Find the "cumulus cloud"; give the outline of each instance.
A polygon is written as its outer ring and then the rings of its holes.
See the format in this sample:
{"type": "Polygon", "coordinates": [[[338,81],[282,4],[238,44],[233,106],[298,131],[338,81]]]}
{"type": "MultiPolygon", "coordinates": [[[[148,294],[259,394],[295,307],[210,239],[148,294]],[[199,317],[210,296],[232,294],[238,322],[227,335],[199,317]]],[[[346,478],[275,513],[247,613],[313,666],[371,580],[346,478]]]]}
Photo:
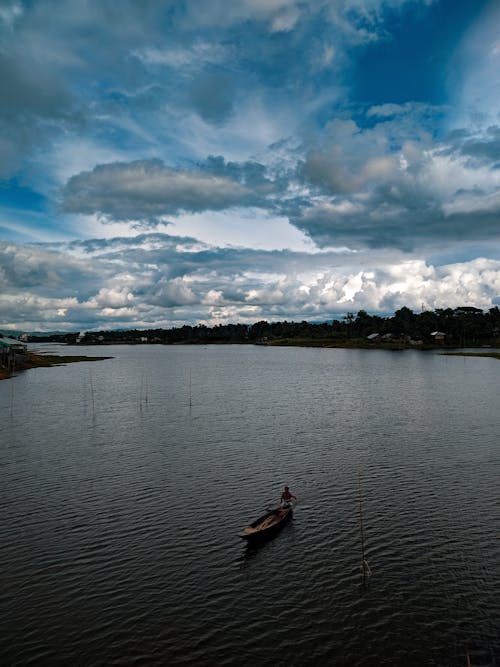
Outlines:
{"type": "MultiPolygon", "coordinates": [[[[298,319],[326,320],[349,311],[364,309],[370,312],[390,313],[404,305],[418,310],[423,302],[427,308],[469,306],[490,308],[500,294],[500,261],[485,258],[443,265],[431,264],[416,258],[409,259],[400,254],[340,254],[327,252],[314,255],[284,251],[259,251],[248,249],[220,249],[197,243],[191,239],[158,234],[143,234],[137,237],[61,244],[56,248],[31,247],[34,265],[39,257],[50,257],[52,269],[59,276],[66,270],[64,294],[55,288],[46,278],[26,280],[25,276],[9,269],[15,247],[0,255],[0,315],[4,328],[48,330],[63,328],[76,330],[127,327],[175,326],[185,323],[255,322],[259,320],[298,319]],[[81,289],[83,265],[93,266],[85,290],[81,289]]],[[[28,248],[18,248],[19,258],[26,264],[28,248]]]]}
{"type": "Polygon", "coordinates": [[[199,300],[187,282],[182,276],[171,280],[162,278],[155,284],[153,289],[147,293],[143,293],[142,295],[145,302],[157,305],[163,308],[168,308],[191,305],[197,303],[199,300]]]}
{"type": "MultiPolygon", "coordinates": [[[[107,310],[119,309],[133,305],[134,297],[127,284],[121,286],[111,287],[104,287],[99,289],[98,293],[87,301],[87,306],[107,310]]],[[[122,282],[126,277],[121,277],[122,282]]]]}
{"type": "Polygon", "coordinates": [[[165,216],[240,208],[257,207],[285,217],[320,247],[393,247],[408,250],[429,245],[436,238],[457,242],[461,240],[485,240],[498,235],[497,218],[500,202],[500,171],[497,167],[498,128],[490,127],[483,133],[455,133],[440,141],[435,141],[412,113],[402,120],[395,118],[363,128],[352,120],[336,119],[326,125],[321,145],[305,149],[305,156],[294,173],[285,160],[278,169],[255,161],[235,162],[212,156],[191,168],[175,169],[158,160],[141,160],[128,163],[104,164],[71,177],[62,191],[61,207],[64,212],[96,214],[108,220],[154,223],[167,220],[165,216]]]}
{"type": "Polygon", "coordinates": [[[351,120],[336,120],[328,125],[323,146],[309,151],[299,169],[299,176],[316,189],[308,199],[288,211],[291,221],[322,247],[344,244],[354,247],[364,246],[377,247],[383,246],[409,249],[428,246],[435,239],[446,241],[478,240],[498,237],[498,215],[500,211],[500,171],[498,167],[498,128],[491,127],[482,134],[452,133],[446,140],[434,141],[413,117],[401,121],[395,119],[378,123],[372,127],[361,127],[351,120]]]}
{"type": "Polygon", "coordinates": [[[39,288],[47,294],[53,292],[60,294],[70,293],[80,281],[84,282],[91,282],[94,276],[94,270],[82,259],[39,246],[26,246],[0,241],[0,286],[5,293],[39,288]]]}
{"type": "Polygon", "coordinates": [[[96,213],[115,220],[133,220],[144,221],[183,211],[195,212],[206,210],[219,210],[253,201],[252,192],[244,186],[228,178],[215,176],[200,170],[179,170],[168,167],[158,160],[142,160],[126,164],[118,163],[97,166],[91,172],[83,172],[70,178],[62,192],[62,208],[65,212],[78,213],[96,213]]]}
{"type": "Polygon", "coordinates": [[[307,154],[301,168],[301,174],[305,180],[331,194],[347,194],[360,190],[366,185],[385,181],[398,170],[399,162],[397,153],[392,150],[388,134],[379,127],[362,129],[352,120],[335,119],[327,124],[321,148],[312,148],[307,154]]]}
{"type": "Polygon", "coordinates": [[[458,123],[451,129],[449,108],[430,91],[428,104],[405,95],[406,88],[381,81],[374,96],[354,87],[368,45],[387,38],[418,9],[421,27],[432,14],[432,3],[412,0],[260,0],[187,0],[182,3],[99,0],[36,3],[8,0],[0,6],[0,77],[6,89],[0,99],[0,175],[3,193],[13,197],[1,210],[1,233],[13,238],[55,239],[93,236],[106,221],[102,234],[123,233],[126,237],[37,245],[0,244],[0,299],[2,318],[10,326],[38,322],[33,328],[86,328],[286,318],[328,318],[349,308],[388,313],[400,306],[478,305],[484,308],[498,299],[498,264],[492,258],[497,251],[500,208],[500,134],[496,105],[484,91],[497,90],[498,39],[495,21],[464,37],[467,76],[458,123]],[[257,247],[273,247],[271,220],[281,220],[279,246],[286,249],[291,222],[308,252],[262,251],[257,247]],[[138,233],[138,227],[162,229],[171,222],[196,238],[138,233]],[[475,118],[465,112],[466,97],[474,98],[475,118]],[[28,191],[37,213],[27,217],[28,191]],[[238,234],[223,236],[230,225],[238,234]],[[25,202],[14,201],[22,190],[25,202]]]}

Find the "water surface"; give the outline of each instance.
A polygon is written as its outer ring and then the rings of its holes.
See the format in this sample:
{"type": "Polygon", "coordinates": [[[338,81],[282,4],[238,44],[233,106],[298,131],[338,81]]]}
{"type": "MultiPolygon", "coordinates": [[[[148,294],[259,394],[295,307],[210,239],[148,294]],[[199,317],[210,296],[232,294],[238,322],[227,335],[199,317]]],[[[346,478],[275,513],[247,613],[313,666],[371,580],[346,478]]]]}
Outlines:
{"type": "MultiPolygon", "coordinates": [[[[499,650],[500,622],[499,369],[496,359],[440,356],[434,353],[240,346],[144,346],[102,347],[114,359],[28,371],[0,384],[0,514],[2,579],[0,657],[5,665],[463,665],[466,647],[472,643],[489,644],[499,650]],[[293,521],[273,540],[258,549],[248,549],[238,538],[239,531],[278,498],[284,483],[300,497],[293,521]],[[361,483],[367,559],[373,572],[366,590],[360,584],[359,479],[361,483]]],[[[59,353],[96,355],[101,348],[63,347],[59,353]]]]}

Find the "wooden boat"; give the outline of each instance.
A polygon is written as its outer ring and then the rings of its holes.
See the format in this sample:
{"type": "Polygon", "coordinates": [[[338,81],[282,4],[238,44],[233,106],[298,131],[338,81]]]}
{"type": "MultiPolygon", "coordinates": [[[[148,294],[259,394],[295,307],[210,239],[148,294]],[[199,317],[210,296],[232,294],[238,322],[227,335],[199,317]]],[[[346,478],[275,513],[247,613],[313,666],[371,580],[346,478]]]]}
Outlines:
{"type": "Polygon", "coordinates": [[[265,539],[277,533],[291,517],[293,508],[291,504],[287,507],[280,507],[269,511],[264,515],[260,517],[243,530],[240,534],[241,538],[248,541],[255,541],[265,539]]]}
{"type": "Polygon", "coordinates": [[[467,667],[497,667],[497,661],[490,648],[476,648],[478,647],[468,650],[466,657],[466,663],[467,667]]]}

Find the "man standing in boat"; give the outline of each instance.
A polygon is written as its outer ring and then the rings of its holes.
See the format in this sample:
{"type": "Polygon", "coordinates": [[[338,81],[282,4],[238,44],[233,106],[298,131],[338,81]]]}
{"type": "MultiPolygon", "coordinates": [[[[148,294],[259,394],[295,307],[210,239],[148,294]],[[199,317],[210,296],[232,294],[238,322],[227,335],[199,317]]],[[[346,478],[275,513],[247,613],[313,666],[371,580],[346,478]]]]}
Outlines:
{"type": "Polygon", "coordinates": [[[296,500],[296,496],[292,493],[290,491],[288,486],[285,486],[284,489],[283,493],[281,495],[280,504],[281,502],[281,507],[285,508],[290,506],[291,502],[292,499],[296,500]]]}

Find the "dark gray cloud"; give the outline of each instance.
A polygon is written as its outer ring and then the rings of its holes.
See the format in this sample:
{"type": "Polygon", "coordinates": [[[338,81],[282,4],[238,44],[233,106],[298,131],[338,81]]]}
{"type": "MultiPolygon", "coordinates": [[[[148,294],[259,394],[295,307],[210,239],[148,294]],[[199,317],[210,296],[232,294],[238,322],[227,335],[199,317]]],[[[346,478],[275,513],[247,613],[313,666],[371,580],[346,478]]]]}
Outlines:
{"type": "Polygon", "coordinates": [[[14,116],[38,116],[44,118],[65,118],[69,117],[72,101],[72,97],[62,81],[43,65],[21,60],[9,53],[0,53],[0,77],[2,92],[0,99],[0,112],[5,119],[14,116]]]}
{"type": "Polygon", "coordinates": [[[215,72],[201,72],[191,84],[190,93],[190,97],[193,107],[202,118],[208,122],[218,124],[222,123],[228,119],[233,112],[233,99],[234,95],[232,78],[226,74],[215,72]]]}
{"type": "Polygon", "coordinates": [[[347,245],[354,248],[398,248],[409,253],[419,247],[429,250],[436,243],[445,244],[460,243],[466,241],[478,241],[497,240],[499,234],[498,211],[498,201],[493,212],[479,211],[446,214],[434,203],[428,206],[422,201],[420,206],[413,208],[398,206],[396,199],[391,192],[387,195],[385,188],[381,188],[357,206],[348,199],[331,205],[323,204],[303,209],[301,214],[290,221],[312,238],[318,246],[323,247],[347,245]]]}
{"type": "Polygon", "coordinates": [[[161,218],[164,223],[164,216],[188,212],[216,211],[237,207],[249,207],[254,206],[272,209],[279,206],[273,198],[285,191],[288,184],[287,176],[268,177],[266,166],[251,160],[243,163],[226,162],[222,156],[212,156],[190,168],[170,168],[157,159],[98,165],[93,170],[72,176],[61,191],[61,208],[63,212],[72,213],[95,214],[111,220],[120,220],[149,223],[153,224],[161,218]]]}
{"type": "MultiPolygon", "coordinates": [[[[24,246],[0,241],[0,284],[4,291],[10,290],[41,289],[46,294],[55,293],[66,296],[75,293],[75,286],[79,284],[89,286],[91,290],[95,287],[96,271],[83,260],[59,251],[39,246],[24,246]]],[[[103,278],[102,267],[98,273],[98,282],[103,278]]]]}
{"type": "Polygon", "coordinates": [[[114,220],[150,221],[160,217],[182,211],[195,212],[210,210],[220,210],[240,205],[249,205],[256,201],[254,193],[247,187],[229,178],[216,176],[202,170],[181,170],[168,167],[158,160],[141,160],[125,164],[121,163],[99,165],[89,172],[84,172],[70,178],[62,192],[61,207],[63,211],[73,213],[95,213],[114,220]]]}
{"type": "MultiPolygon", "coordinates": [[[[353,3],[347,0],[336,4],[334,10],[327,0],[319,2],[288,0],[229,3],[218,0],[152,1],[77,0],[33,2],[3,0],[0,9],[0,150],[2,177],[15,173],[26,157],[62,138],[67,140],[77,129],[79,135],[119,145],[124,139],[116,127],[135,123],[138,111],[147,132],[177,135],[168,126],[168,119],[197,114],[209,124],[222,125],[237,115],[238,103],[243,99],[247,105],[266,97],[270,106],[285,107],[297,101],[301,87],[307,97],[311,79],[318,88],[322,83],[324,54],[335,41],[335,72],[340,68],[342,44],[373,39],[380,24],[379,7],[401,4],[401,0],[353,3]],[[309,39],[312,45],[304,54],[302,45],[309,39]],[[369,24],[373,34],[366,34],[369,24]]],[[[324,62],[332,69],[331,57],[324,62]]]]}
{"type": "MultiPolygon", "coordinates": [[[[309,199],[288,202],[287,213],[291,222],[322,247],[345,245],[355,248],[366,247],[392,247],[410,251],[418,247],[427,248],[436,242],[442,243],[497,239],[499,232],[498,222],[500,211],[500,175],[497,165],[500,158],[500,131],[495,126],[480,135],[467,132],[455,132],[442,141],[434,140],[416,120],[406,117],[403,122],[395,119],[364,128],[351,121],[336,121],[328,126],[323,145],[309,150],[298,168],[298,177],[311,186],[309,199]]],[[[394,105],[387,105],[387,109],[377,109],[377,114],[395,113],[394,105]]]]}
{"type": "Polygon", "coordinates": [[[65,129],[74,128],[81,124],[82,114],[78,103],[61,78],[56,75],[44,64],[14,53],[3,51],[0,45],[0,177],[7,177],[18,169],[26,155],[39,146],[45,144],[65,129]]]}
{"type": "MultiPolygon", "coordinates": [[[[87,0],[3,1],[0,8],[0,176],[9,179],[3,184],[2,233],[11,238],[45,239],[95,235],[100,222],[128,222],[129,234],[170,222],[214,243],[159,234],[138,234],[133,238],[93,239],[60,245],[4,246],[0,249],[0,314],[5,323],[38,322],[49,328],[168,325],[185,322],[327,317],[347,309],[385,310],[395,305],[416,305],[490,304],[499,292],[497,263],[479,259],[443,268],[416,259],[411,250],[427,253],[434,247],[448,257],[474,247],[475,257],[494,256],[500,214],[500,130],[491,119],[445,136],[443,118],[450,110],[405,99],[402,90],[414,90],[387,80],[364,98],[355,78],[362,73],[362,49],[397,30],[396,12],[408,1],[406,20],[417,7],[413,0],[251,0],[229,3],[223,0],[87,0]],[[311,253],[230,248],[223,231],[233,225],[242,244],[313,247],[287,225],[286,218],[317,245],[311,253]],[[354,108],[352,99],[365,100],[354,108]]],[[[431,17],[434,3],[419,4],[419,26],[431,17]]],[[[440,67],[428,61],[434,77],[440,67]]]]}
{"type": "Polygon", "coordinates": [[[233,161],[226,161],[223,156],[209,156],[205,161],[199,163],[200,168],[216,176],[227,178],[238,182],[254,191],[266,194],[270,193],[274,191],[281,192],[286,189],[287,181],[284,177],[271,179],[268,173],[268,168],[264,165],[255,161],[248,161],[240,163],[233,161]]]}
{"type": "Polygon", "coordinates": [[[126,118],[135,104],[145,106],[145,88],[155,84],[162,94],[149,95],[147,102],[149,110],[165,105],[168,86],[160,86],[161,78],[146,76],[144,65],[130,56],[131,48],[142,49],[161,38],[163,17],[171,8],[169,4],[123,0],[119,7],[108,0],[85,2],[68,0],[62,4],[57,0],[35,3],[3,0],[0,12],[0,177],[8,177],[16,173],[27,160],[56,141],[73,136],[94,136],[112,107],[116,110],[120,95],[129,102],[119,110],[121,117],[126,118]]]}
{"type": "Polygon", "coordinates": [[[483,160],[487,163],[494,163],[496,167],[500,161],[500,127],[496,126],[489,126],[483,136],[466,135],[459,148],[463,154],[477,159],[483,160]]]}
{"type": "Polygon", "coordinates": [[[148,160],[100,165],[90,172],[82,172],[69,180],[62,192],[62,209],[67,212],[97,214],[107,219],[154,223],[165,216],[189,212],[215,211],[239,207],[258,207],[285,216],[320,247],[337,246],[381,248],[392,247],[409,251],[419,246],[430,246],[438,237],[445,241],[484,240],[498,236],[498,213],[500,209],[500,172],[494,163],[497,134],[491,128],[482,140],[458,134],[446,142],[433,142],[423,131],[421,139],[406,140],[407,120],[401,125],[395,120],[362,129],[351,121],[336,120],[327,126],[323,146],[308,151],[294,173],[287,167],[270,175],[270,169],[256,161],[237,162],[227,161],[221,156],[211,156],[193,168],[174,169],[157,160],[148,160]],[[387,123],[393,140],[388,140],[387,123]]]}

